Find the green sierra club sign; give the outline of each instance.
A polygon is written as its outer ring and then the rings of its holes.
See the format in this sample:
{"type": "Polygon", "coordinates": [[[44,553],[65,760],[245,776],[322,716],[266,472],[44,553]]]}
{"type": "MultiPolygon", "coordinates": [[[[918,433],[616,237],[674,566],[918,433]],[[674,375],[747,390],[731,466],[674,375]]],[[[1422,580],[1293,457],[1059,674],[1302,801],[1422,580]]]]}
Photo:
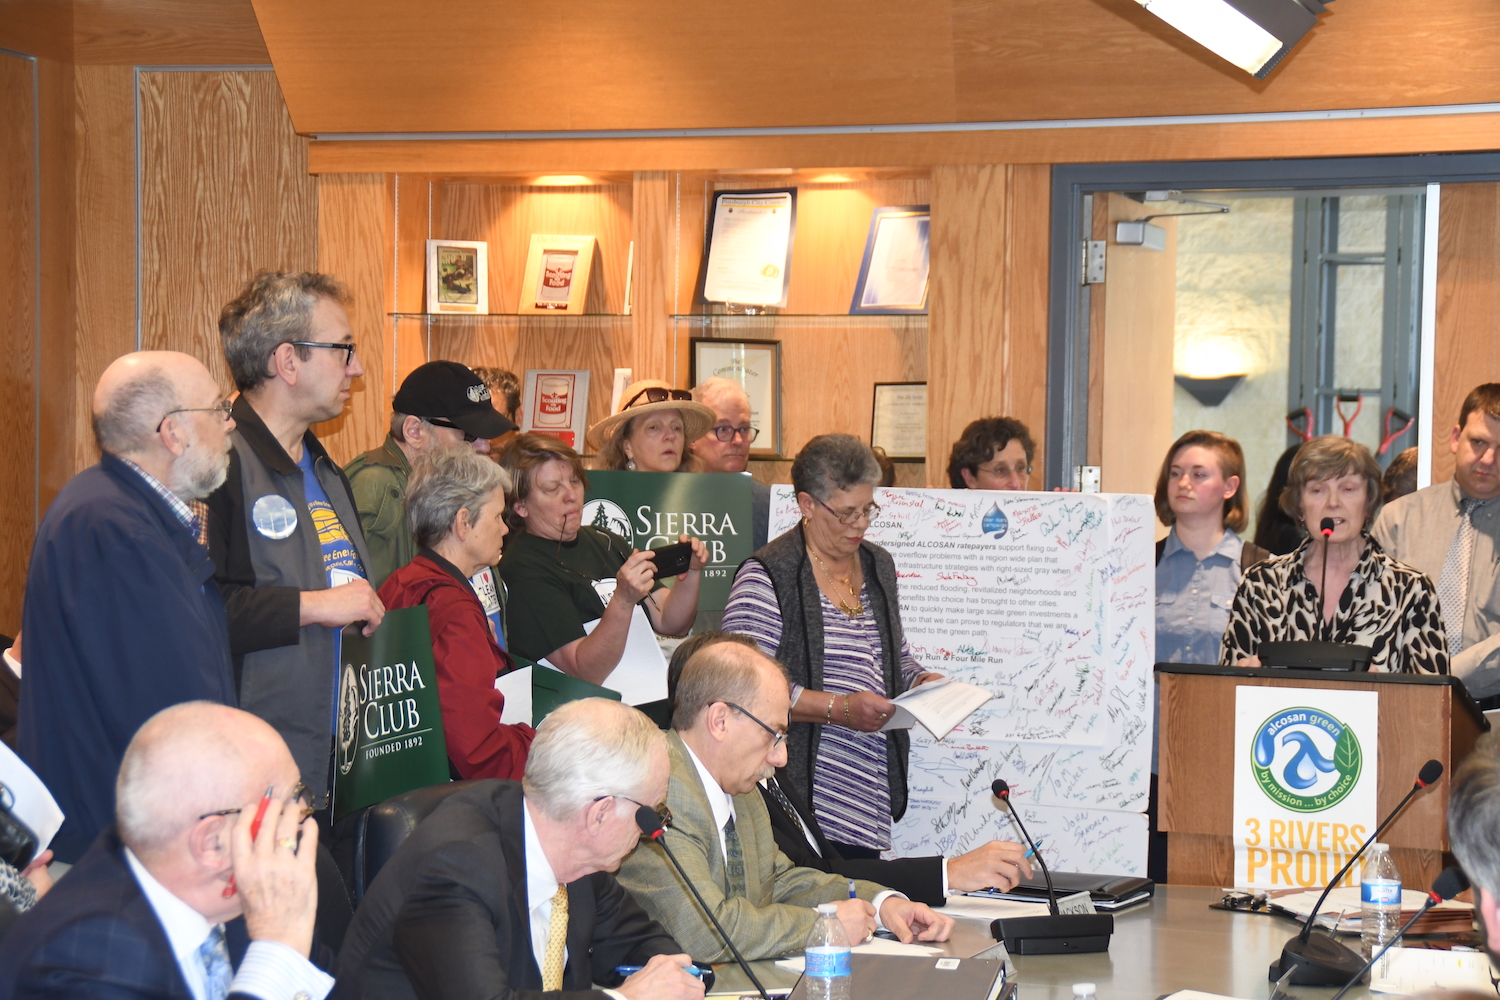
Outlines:
{"type": "Polygon", "coordinates": [[[720,473],[655,473],[631,471],[591,471],[582,521],[632,541],[637,549],[659,548],[677,542],[680,533],[701,539],[708,551],[709,561],[703,572],[698,606],[700,612],[720,612],[725,608],[736,568],[753,553],[750,476],[720,473]]]}
{"type": "Polygon", "coordinates": [[[355,624],[342,631],[339,661],[341,665],[335,745],[334,819],[399,794],[450,780],[427,608],[420,606],[388,611],[376,632],[366,639],[355,624]]]}

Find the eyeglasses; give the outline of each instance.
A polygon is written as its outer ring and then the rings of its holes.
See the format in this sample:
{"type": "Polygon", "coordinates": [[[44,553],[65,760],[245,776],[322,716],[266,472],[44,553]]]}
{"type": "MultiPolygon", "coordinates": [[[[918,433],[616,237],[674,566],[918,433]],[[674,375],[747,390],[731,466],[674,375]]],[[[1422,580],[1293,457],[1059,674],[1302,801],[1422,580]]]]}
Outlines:
{"type": "Polygon", "coordinates": [[[752,442],[757,438],[759,432],[758,428],[746,425],[738,427],[728,426],[716,426],[710,429],[710,433],[719,441],[723,443],[732,442],[736,436],[742,436],[748,444],[752,442]]]}
{"type": "Polygon", "coordinates": [[[841,514],[834,510],[821,500],[814,498],[816,502],[841,523],[847,526],[851,526],[862,518],[872,523],[878,517],[882,510],[881,506],[873,502],[863,508],[845,512],[841,514]]]}
{"type": "Polygon", "coordinates": [[[649,387],[642,390],[633,396],[622,405],[621,410],[629,409],[644,397],[646,402],[651,403],[665,402],[669,400],[686,401],[692,401],[691,391],[678,389],[667,389],[656,387],[649,387]]]}
{"type": "Polygon", "coordinates": [[[356,346],[353,342],[347,343],[290,341],[291,346],[307,348],[320,348],[334,350],[346,351],[345,368],[351,364],[356,351],[356,346]]]}
{"type": "Polygon", "coordinates": [[[978,474],[993,475],[1005,477],[1028,475],[1033,471],[1032,466],[1010,466],[1003,464],[998,464],[992,467],[976,466],[974,471],[978,474]]]}
{"type": "Polygon", "coordinates": [[[459,427],[455,424],[443,418],[430,418],[424,418],[429,423],[437,426],[460,431],[466,444],[472,444],[477,440],[477,436],[470,433],[459,427]]]}
{"type": "Polygon", "coordinates": [[[664,802],[655,806],[649,806],[627,796],[615,794],[597,796],[592,801],[596,803],[608,799],[622,799],[639,807],[651,809],[656,815],[661,824],[665,828],[671,827],[673,818],[670,808],[664,802]]]}
{"type": "Polygon", "coordinates": [[[227,422],[231,416],[233,405],[232,401],[226,399],[212,407],[198,408],[178,408],[167,411],[157,425],[155,432],[159,433],[167,418],[172,415],[178,413],[203,412],[216,412],[220,414],[222,421],[227,422]]]}
{"type": "Polygon", "coordinates": [[[725,702],[727,706],[749,719],[773,737],[772,750],[781,745],[789,737],[787,732],[774,729],[737,704],[725,702]]]}
{"type": "MultiPolygon", "coordinates": [[[[312,815],[315,810],[312,804],[312,794],[306,785],[299,781],[293,788],[291,794],[284,802],[285,807],[295,806],[301,810],[302,814],[299,818],[298,823],[312,815]]],[[[241,807],[235,807],[202,814],[198,817],[199,821],[213,817],[229,816],[238,814],[243,811],[241,807]]]]}

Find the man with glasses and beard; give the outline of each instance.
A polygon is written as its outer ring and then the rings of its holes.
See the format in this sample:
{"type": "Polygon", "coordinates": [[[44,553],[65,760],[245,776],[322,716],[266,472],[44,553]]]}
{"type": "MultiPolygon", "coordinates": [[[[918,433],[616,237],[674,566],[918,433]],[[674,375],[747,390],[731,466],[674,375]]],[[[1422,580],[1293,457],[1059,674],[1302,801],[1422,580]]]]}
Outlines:
{"type": "MultiPolygon", "coordinates": [[[[769,814],[756,786],[786,763],[785,743],[790,707],[789,681],[781,664],[757,650],[733,642],[706,646],[688,660],[678,681],[668,746],[672,771],[666,799],[673,823],[664,836],[706,904],[747,959],[775,958],[801,951],[821,903],[837,903],[839,919],[854,944],[884,927],[904,941],[946,941],[955,921],[880,885],[793,865],[776,846],[769,814]]],[[[621,867],[620,882],[696,961],[721,962],[733,958],[659,845],[654,842],[638,846],[621,867]]]]}
{"type": "Polygon", "coordinates": [[[202,500],[225,480],[229,434],[235,425],[219,386],[204,365],[185,353],[152,351],[127,354],[108,365],[92,398],[93,428],[102,458],[63,487],[38,528],[27,579],[24,608],[25,670],[21,696],[19,752],[52,792],[67,819],[51,845],[60,861],[75,862],[115,814],[114,777],[132,735],[154,713],[177,702],[203,700],[234,705],[235,695],[225,611],[205,544],[202,500]]]}

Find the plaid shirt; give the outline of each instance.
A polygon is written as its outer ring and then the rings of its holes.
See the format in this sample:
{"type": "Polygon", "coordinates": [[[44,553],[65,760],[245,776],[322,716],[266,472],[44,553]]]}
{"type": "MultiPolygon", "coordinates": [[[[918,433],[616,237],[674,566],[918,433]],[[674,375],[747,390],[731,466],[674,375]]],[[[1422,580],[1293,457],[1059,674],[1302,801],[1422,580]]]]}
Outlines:
{"type": "Polygon", "coordinates": [[[175,515],[194,538],[202,545],[207,546],[206,517],[206,507],[201,500],[184,501],[153,476],[136,464],[127,459],[121,458],[124,463],[139,475],[154,492],[164,500],[175,515]]]}

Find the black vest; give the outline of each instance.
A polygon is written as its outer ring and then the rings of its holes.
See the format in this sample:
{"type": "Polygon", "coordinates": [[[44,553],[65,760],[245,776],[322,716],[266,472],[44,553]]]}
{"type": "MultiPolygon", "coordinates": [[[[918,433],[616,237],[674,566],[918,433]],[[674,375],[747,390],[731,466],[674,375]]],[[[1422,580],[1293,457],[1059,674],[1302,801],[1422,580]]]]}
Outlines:
{"type": "MultiPolygon", "coordinates": [[[[794,683],[819,691],[823,682],[824,636],[820,594],[807,553],[801,524],[756,551],[752,557],[765,567],[772,581],[781,615],[782,637],[775,656],[785,665],[794,683]]],[[[904,642],[897,591],[897,577],[893,559],[882,547],[862,541],[859,553],[863,575],[868,584],[871,610],[881,635],[886,697],[892,698],[906,690],[901,671],[901,650],[904,642]]],[[[822,725],[809,723],[791,723],[787,740],[788,758],[785,774],[804,801],[811,802],[814,767],[822,725]]],[[[909,733],[903,729],[886,733],[890,803],[893,820],[899,820],[906,810],[909,733]]]]}

